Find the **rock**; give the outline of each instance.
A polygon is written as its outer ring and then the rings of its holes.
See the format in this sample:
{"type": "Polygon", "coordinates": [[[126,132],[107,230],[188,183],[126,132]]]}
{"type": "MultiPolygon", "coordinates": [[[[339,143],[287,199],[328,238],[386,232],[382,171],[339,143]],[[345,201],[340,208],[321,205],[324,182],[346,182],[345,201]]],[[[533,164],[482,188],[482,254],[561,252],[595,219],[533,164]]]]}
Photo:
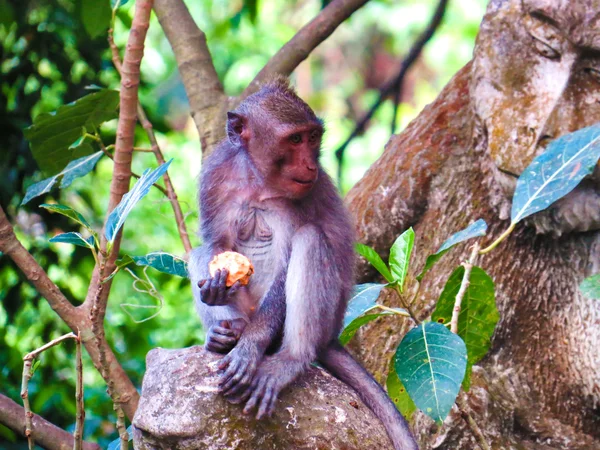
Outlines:
{"type": "Polygon", "coordinates": [[[355,450],[392,448],[385,430],[374,414],[359,399],[355,392],[321,368],[313,367],[299,380],[283,392],[272,418],[261,421],[242,414],[242,406],[229,404],[217,391],[216,363],[222,356],[206,351],[201,345],[188,348],[172,350],[154,349],[147,356],[147,370],[144,377],[140,402],[133,421],[134,448],[142,450],[159,449],[262,449],[333,449],[355,450]]]}

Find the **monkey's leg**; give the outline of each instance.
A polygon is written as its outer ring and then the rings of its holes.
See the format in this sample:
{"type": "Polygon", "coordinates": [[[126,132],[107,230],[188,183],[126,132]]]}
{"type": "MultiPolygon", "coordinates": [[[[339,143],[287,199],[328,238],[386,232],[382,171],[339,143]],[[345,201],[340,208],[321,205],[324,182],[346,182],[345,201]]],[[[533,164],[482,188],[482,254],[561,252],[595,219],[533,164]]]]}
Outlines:
{"type": "Polygon", "coordinates": [[[354,389],[365,404],[371,409],[384,425],[396,450],[418,450],[417,445],[409,430],[407,423],[380,385],[375,380],[341,345],[336,339],[323,351],[319,355],[319,362],[336,377],[354,389]]]}
{"type": "Polygon", "coordinates": [[[298,376],[304,372],[308,366],[317,356],[317,349],[325,347],[336,333],[342,295],[342,282],[337,270],[332,252],[320,228],[313,225],[305,225],[296,232],[292,239],[290,260],[285,285],[285,299],[286,311],[282,345],[280,350],[273,355],[263,359],[250,386],[237,400],[241,402],[247,400],[244,412],[249,413],[256,407],[259,419],[273,412],[278,394],[298,376]]]}

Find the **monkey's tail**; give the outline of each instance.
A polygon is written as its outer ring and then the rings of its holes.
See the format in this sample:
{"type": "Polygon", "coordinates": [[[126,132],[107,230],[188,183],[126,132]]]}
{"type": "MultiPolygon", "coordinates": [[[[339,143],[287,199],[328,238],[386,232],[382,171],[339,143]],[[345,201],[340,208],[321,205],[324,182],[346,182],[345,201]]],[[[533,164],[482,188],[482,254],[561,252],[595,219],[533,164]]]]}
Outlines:
{"type": "Polygon", "coordinates": [[[373,412],[381,421],[386,429],[395,450],[418,450],[418,447],[410,431],[407,423],[383,389],[369,373],[336,341],[330,344],[324,351],[319,354],[319,362],[333,375],[354,389],[360,398],[373,412]]]}

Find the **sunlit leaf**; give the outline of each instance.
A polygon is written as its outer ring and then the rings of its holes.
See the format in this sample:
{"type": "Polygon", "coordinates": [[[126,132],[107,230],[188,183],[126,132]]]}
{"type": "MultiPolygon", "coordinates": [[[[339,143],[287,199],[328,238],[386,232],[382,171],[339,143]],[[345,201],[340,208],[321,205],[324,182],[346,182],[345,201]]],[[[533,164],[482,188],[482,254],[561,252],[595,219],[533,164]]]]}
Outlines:
{"type": "Polygon", "coordinates": [[[391,273],[387,266],[377,252],[372,248],[366,245],[359,243],[355,243],[355,250],[377,269],[380,274],[390,283],[394,281],[391,273]]]}
{"type": "Polygon", "coordinates": [[[600,124],[591,126],[563,136],[551,142],[545,152],[535,158],[519,177],[513,199],[511,218],[512,223],[516,223],[528,216],[545,209],[574,189],[584,177],[592,173],[600,157],[600,124]]]}
{"type": "Polygon", "coordinates": [[[66,243],[87,248],[94,249],[94,238],[95,237],[91,236],[86,239],[80,233],[74,232],[70,232],[57,235],[48,240],[49,242],[58,243],[66,243]]]}
{"type": "Polygon", "coordinates": [[[49,211],[63,215],[69,218],[90,230],[92,230],[91,226],[87,220],[78,212],[72,208],[68,206],[59,204],[41,204],[40,207],[48,210],[49,211]]]}
{"type": "Polygon", "coordinates": [[[112,14],[111,1],[107,0],[81,0],[81,20],[88,35],[92,38],[98,37],[106,33],[110,25],[112,14]]]}
{"type": "Polygon", "coordinates": [[[62,171],[55,175],[32,185],[27,188],[26,194],[21,204],[24,205],[32,199],[49,192],[61,176],[63,177],[60,187],[63,188],[68,187],[71,182],[76,178],[83,176],[90,172],[94,167],[103,154],[101,151],[70,162],[62,171]]]}
{"type": "Polygon", "coordinates": [[[43,113],[35,117],[32,125],[24,130],[24,134],[30,144],[33,155],[38,165],[44,174],[48,176],[58,174],[69,162],[94,152],[90,146],[80,146],[70,149],[68,148],[82,136],[83,129],[90,133],[95,131],[102,123],[117,117],[117,109],[119,102],[119,91],[104,89],[87,95],[71,103],[62,106],[52,113],[43,113]]]}
{"type": "Polygon", "coordinates": [[[479,219],[464,229],[456,233],[443,243],[436,253],[428,256],[423,269],[420,274],[415,278],[419,281],[421,281],[426,273],[430,270],[437,261],[454,246],[471,238],[484,236],[487,231],[487,224],[483,219],[479,219]]]}
{"type": "Polygon", "coordinates": [[[433,322],[422,324],[411,330],[405,335],[396,352],[395,359],[395,366],[398,376],[419,409],[440,424],[448,414],[458,394],[465,373],[467,361],[466,347],[462,339],[457,335],[451,332],[443,325],[433,322]]]}
{"type": "Polygon", "coordinates": [[[161,272],[186,278],[187,276],[187,264],[183,259],[165,252],[153,252],[141,257],[132,257],[133,261],[139,266],[149,266],[161,272]]]}
{"type": "MultiPolygon", "coordinates": [[[[472,366],[483,358],[489,350],[495,327],[499,319],[499,315],[495,301],[495,289],[493,280],[484,270],[478,267],[473,267],[471,273],[468,286],[462,301],[458,321],[458,334],[464,340],[467,350],[468,373],[472,366]]],[[[443,324],[450,323],[456,298],[465,272],[464,266],[458,266],[450,276],[440,296],[432,316],[432,321],[443,324]]]]}
{"type": "Polygon", "coordinates": [[[379,296],[381,291],[385,286],[384,284],[368,283],[355,286],[350,300],[347,307],[344,318],[344,328],[350,325],[350,323],[363,314],[376,307],[376,301],[379,296]]]}
{"type": "Polygon", "coordinates": [[[392,246],[390,250],[389,265],[395,282],[397,282],[401,292],[403,291],[405,279],[408,272],[409,264],[415,237],[414,231],[411,227],[398,237],[392,246]]]}
{"type": "Polygon", "coordinates": [[[110,214],[107,220],[105,230],[105,236],[108,241],[112,243],[116,235],[125,221],[128,215],[136,204],[149,192],[150,188],[167,170],[172,160],[171,160],[153,170],[147,169],[129,192],[123,196],[122,200],[110,214]]]}
{"type": "Polygon", "coordinates": [[[388,395],[402,415],[409,421],[417,408],[407,391],[398,377],[395,366],[393,357],[392,359],[388,375],[386,382],[386,386],[388,395]]]}
{"type": "Polygon", "coordinates": [[[580,289],[583,294],[584,295],[589,298],[596,299],[600,299],[600,273],[592,276],[585,279],[580,285],[580,289]]]}

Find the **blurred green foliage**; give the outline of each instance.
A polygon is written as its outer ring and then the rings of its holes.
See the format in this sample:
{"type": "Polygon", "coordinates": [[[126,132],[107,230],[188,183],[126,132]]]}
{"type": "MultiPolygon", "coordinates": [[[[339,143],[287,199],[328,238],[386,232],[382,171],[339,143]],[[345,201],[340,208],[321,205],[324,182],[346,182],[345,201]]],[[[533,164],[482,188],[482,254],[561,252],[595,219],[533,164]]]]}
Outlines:
{"type": "MultiPolygon", "coordinates": [[[[94,172],[76,181],[65,191],[54,190],[19,208],[27,187],[42,179],[22,132],[40,112],[49,112],[88,93],[86,85],[119,88],[119,78],[111,63],[102,19],[95,23],[84,20],[90,6],[83,0],[0,0],[0,204],[10,215],[20,239],[74,304],[84,300],[93,264],[92,255],[85,248],[48,243],[48,239],[59,232],[80,231],[69,219],[39,208],[40,203],[58,202],[73,207],[86,216],[97,230],[101,228],[108,199],[112,162],[103,157],[94,172]]],[[[373,0],[355,14],[297,68],[292,77],[300,93],[325,121],[327,128],[322,161],[332,176],[337,168],[333,151],[351,132],[356,121],[378,97],[377,89],[398,69],[400,61],[428,21],[436,2],[432,0],[373,0]]],[[[202,0],[186,2],[199,26],[205,31],[217,70],[228,94],[238,94],[277,50],[327,2],[311,0],[289,2],[282,0],[224,1],[202,0]]],[[[170,171],[191,233],[197,228],[196,179],[201,159],[198,138],[187,111],[186,96],[178,76],[175,59],[157,21],[153,15],[142,67],[141,99],[156,130],[166,159],[174,158],[170,171]]],[[[141,386],[145,355],[152,347],[180,347],[203,343],[204,334],[196,317],[188,281],[148,269],[148,273],[166,301],[158,317],[137,325],[119,306],[124,303],[152,305],[156,301],[135,291],[128,273],[118,273],[113,284],[106,320],[108,338],[121,362],[136,385],[141,386]]],[[[23,355],[69,330],[4,255],[0,257],[0,391],[18,402],[23,355]]],[[[450,1],[444,22],[407,78],[398,123],[401,130],[470,58],[486,0],[450,1]]],[[[67,343],[44,354],[29,389],[33,410],[60,426],[72,431],[74,419],[74,345],[67,343]]],[[[125,225],[122,252],[137,256],[160,250],[182,255],[183,249],[177,233],[170,203],[154,188],[134,210],[125,225]]],[[[343,192],[348,190],[381,153],[389,137],[392,106],[390,100],[380,108],[367,131],[352,142],[346,152],[343,192]]],[[[116,437],[113,411],[104,385],[85,354],[84,369],[86,413],[86,438],[105,445],[116,437]]],[[[117,46],[124,48],[135,2],[128,2],[118,10],[114,29],[117,46]]],[[[0,448],[25,448],[22,440],[0,425],[0,448]]],[[[136,173],[157,165],[151,154],[136,153],[133,166],[136,173]]],[[[114,143],[116,120],[102,126],[101,135],[106,144],[114,143]]],[[[137,127],[136,146],[149,146],[142,129],[137,127]]],[[[106,17],[106,8],[99,8],[98,17],[106,17]]]]}

